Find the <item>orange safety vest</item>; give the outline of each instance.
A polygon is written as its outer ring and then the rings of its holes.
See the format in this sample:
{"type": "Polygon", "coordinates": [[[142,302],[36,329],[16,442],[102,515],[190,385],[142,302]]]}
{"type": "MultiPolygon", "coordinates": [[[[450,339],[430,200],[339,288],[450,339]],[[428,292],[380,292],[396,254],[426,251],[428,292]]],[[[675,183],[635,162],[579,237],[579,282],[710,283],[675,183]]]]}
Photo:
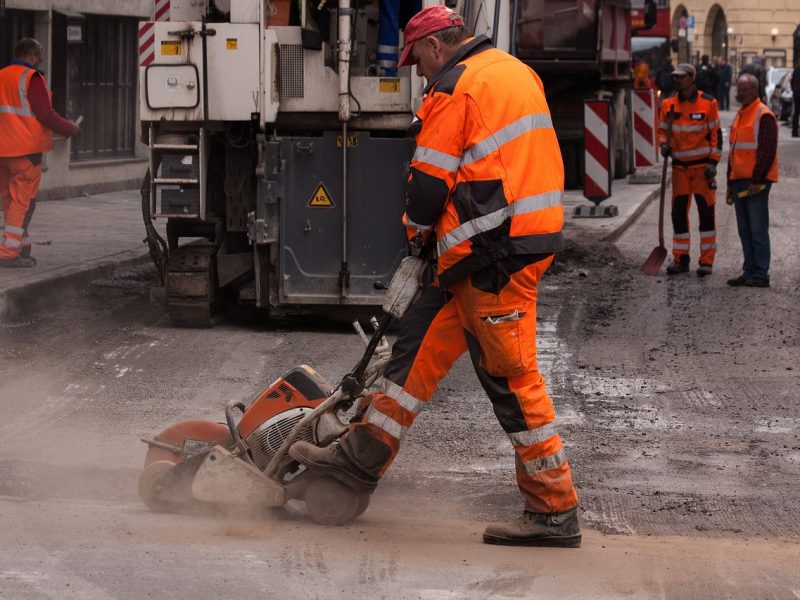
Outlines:
{"type": "Polygon", "coordinates": [[[690,167],[696,165],[705,165],[710,161],[718,163],[721,157],[722,140],[717,103],[713,97],[705,93],[695,90],[694,94],[687,101],[681,101],[676,93],[662,101],[658,133],[660,144],[668,143],[672,151],[673,165],[677,167],[690,167]],[[672,108],[673,113],[671,140],[666,140],[667,124],[667,115],[672,108]]]}
{"type": "Polygon", "coordinates": [[[514,254],[550,254],[562,249],[564,170],[560,151],[541,81],[534,71],[512,56],[493,47],[485,35],[464,42],[456,54],[428,84],[423,102],[416,115],[417,145],[411,164],[404,222],[410,234],[435,229],[437,245],[439,282],[447,286],[480,269],[514,254]]]}
{"type": "MultiPolygon", "coordinates": [[[[775,115],[761,100],[756,100],[749,105],[739,109],[731,127],[730,140],[730,153],[729,160],[731,168],[730,173],[730,180],[745,179],[751,179],[755,168],[757,154],[759,129],[762,116],[768,115],[777,122],[775,115]]],[[[775,159],[767,175],[767,181],[778,182],[778,159],[776,151],[775,159]]]]}
{"type": "Polygon", "coordinates": [[[14,157],[45,152],[52,150],[51,131],[40,123],[32,111],[28,98],[28,84],[34,75],[44,76],[36,70],[22,65],[13,64],[0,70],[0,133],[0,157],[14,157]]]}

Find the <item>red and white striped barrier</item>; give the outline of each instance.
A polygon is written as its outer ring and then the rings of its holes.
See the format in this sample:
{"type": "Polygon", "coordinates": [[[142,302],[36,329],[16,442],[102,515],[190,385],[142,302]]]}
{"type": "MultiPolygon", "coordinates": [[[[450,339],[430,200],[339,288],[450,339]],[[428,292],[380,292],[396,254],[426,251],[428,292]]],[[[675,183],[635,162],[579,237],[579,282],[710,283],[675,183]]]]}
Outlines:
{"type": "Polygon", "coordinates": [[[611,195],[610,146],[610,131],[609,127],[610,109],[610,102],[606,100],[585,100],[584,105],[584,136],[585,158],[584,196],[597,204],[611,195]]]}
{"type": "Polygon", "coordinates": [[[154,22],[170,20],[170,0],[154,0],[153,11],[153,21],[139,23],[138,35],[139,57],[139,66],[147,66],[153,62],[155,58],[155,33],[154,22]]]}
{"type": "Polygon", "coordinates": [[[154,21],[170,21],[170,0],[154,0],[154,21]]]}
{"type": "Polygon", "coordinates": [[[656,161],[655,103],[655,97],[652,89],[646,90],[634,90],[632,96],[633,112],[635,163],[635,167],[651,167],[655,165],[656,161]]]}
{"type": "Polygon", "coordinates": [[[145,67],[152,63],[155,57],[155,44],[154,46],[155,37],[154,22],[140,22],[138,32],[139,56],[139,65],[145,67]]]}

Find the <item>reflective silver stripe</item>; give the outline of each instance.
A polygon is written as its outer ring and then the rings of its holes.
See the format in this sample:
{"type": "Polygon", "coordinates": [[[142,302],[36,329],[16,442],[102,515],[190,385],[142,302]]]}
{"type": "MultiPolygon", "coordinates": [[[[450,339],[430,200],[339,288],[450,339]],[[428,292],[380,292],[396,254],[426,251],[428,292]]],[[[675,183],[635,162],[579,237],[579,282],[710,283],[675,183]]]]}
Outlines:
{"type": "Polygon", "coordinates": [[[710,230],[708,231],[700,231],[699,233],[702,239],[703,236],[704,237],[715,236],[716,234],[715,230],[710,230]]]}
{"type": "Polygon", "coordinates": [[[701,250],[716,249],[717,245],[713,242],[711,243],[701,243],[700,248],[701,250]]]}
{"type": "Polygon", "coordinates": [[[426,403],[414,397],[405,391],[402,387],[391,381],[383,379],[383,391],[405,409],[415,414],[419,413],[426,407],[426,403]]]}
{"type": "Polygon", "coordinates": [[[27,73],[33,71],[30,69],[24,69],[21,74],[18,86],[18,90],[21,106],[17,107],[8,105],[0,105],[0,113],[8,113],[23,116],[34,117],[33,113],[31,109],[27,95],[26,84],[26,79],[27,73]]]}
{"type": "Polygon", "coordinates": [[[12,225],[6,225],[5,228],[6,231],[14,234],[21,235],[24,233],[24,229],[20,227],[10,226],[12,225]]]}
{"type": "Polygon", "coordinates": [[[690,242],[688,241],[684,242],[674,241],[673,244],[673,248],[676,249],[689,249],[690,247],[690,242]]]}
{"type": "Polygon", "coordinates": [[[674,157],[680,158],[684,158],[696,156],[702,156],[709,155],[713,150],[709,147],[705,147],[707,148],[694,149],[682,151],[673,151],[672,153],[674,157]]]}
{"type": "Polygon", "coordinates": [[[377,62],[380,67],[387,68],[395,67],[398,63],[398,61],[396,60],[384,60],[382,59],[377,62]]]}
{"type": "Polygon", "coordinates": [[[384,45],[378,45],[377,52],[381,54],[398,54],[398,46],[384,45]]]}
{"type": "Polygon", "coordinates": [[[706,124],[698,125],[674,125],[674,123],[672,128],[673,132],[677,131],[678,132],[696,132],[708,130],[708,126],[706,124]]]}
{"type": "Polygon", "coordinates": [[[365,415],[364,419],[370,423],[381,429],[388,434],[396,439],[400,440],[406,428],[403,427],[393,419],[377,410],[374,406],[370,405],[365,415]]]}
{"type": "Polygon", "coordinates": [[[690,239],[690,233],[675,233],[673,236],[674,239],[690,239]]]}
{"type": "Polygon", "coordinates": [[[551,129],[553,125],[549,114],[543,113],[534,113],[521,118],[502,128],[466,150],[460,164],[467,165],[482,159],[498,149],[503,145],[517,138],[527,132],[538,129],[551,129]]]}
{"type": "Polygon", "coordinates": [[[0,244],[11,248],[19,248],[22,246],[22,242],[19,240],[15,240],[5,237],[4,237],[2,242],[0,244]]]}
{"type": "Polygon", "coordinates": [[[552,207],[561,205],[563,192],[558,190],[523,198],[501,209],[487,215],[470,220],[456,228],[441,239],[437,245],[438,252],[440,256],[449,249],[470,238],[480,233],[491,230],[497,227],[507,219],[513,216],[537,211],[552,207]]]}
{"type": "Polygon", "coordinates": [[[528,446],[545,441],[557,434],[556,425],[555,421],[540,427],[525,431],[510,433],[509,438],[514,446],[528,446]]]}
{"type": "Polygon", "coordinates": [[[405,226],[419,231],[429,231],[434,229],[434,225],[427,225],[429,226],[421,225],[416,223],[406,216],[406,221],[405,226]]]}
{"type": "Polygon", "coordinates": [[[757,149],[757,142],[743,142],[745,143],[734,142],[734,146],[736,150],[745,149],[753,149],[753,150],[757,149]]]}
{"type": "Polygon", "coordinates": [[[426,163],[443,169],[450,172],[456,172],[462,158],[454,156],[425,147],[418,146],[413,157],[414,161],[426,163]]]}
{"type": "Polygon", "coordinates": [[[541,472],[557,468],[566,462],[566,456],[563,449],[552,455],[530,460],[523,463],[525,471],[529,476],[534,476],[541,472]]]}

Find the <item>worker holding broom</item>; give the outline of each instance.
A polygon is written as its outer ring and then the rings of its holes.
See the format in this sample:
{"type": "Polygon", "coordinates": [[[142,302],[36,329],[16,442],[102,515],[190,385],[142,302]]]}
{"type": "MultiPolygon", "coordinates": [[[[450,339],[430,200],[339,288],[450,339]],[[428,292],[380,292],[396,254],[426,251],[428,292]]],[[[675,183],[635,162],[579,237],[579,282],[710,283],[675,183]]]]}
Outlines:
{"type": "Polygon", "coordinates": [[[696,70],[691,64],[679,64],[672,74],[677,92],[662,102],[658,131],[661,153],[665,158],[671,156],[673,161],[672,186],[673,261],[667,268],[667,273],[672,275],[689,271],[690,257],[689,209],[692,194],[697,202],[700,236],[700,254],[697,275],[703,277],[712,273],[716,244],[715,218],[716,180],[716,168],[721,156],[722,141],[717,102],[711,95],[697,90],[695,83],[696,70]]]}

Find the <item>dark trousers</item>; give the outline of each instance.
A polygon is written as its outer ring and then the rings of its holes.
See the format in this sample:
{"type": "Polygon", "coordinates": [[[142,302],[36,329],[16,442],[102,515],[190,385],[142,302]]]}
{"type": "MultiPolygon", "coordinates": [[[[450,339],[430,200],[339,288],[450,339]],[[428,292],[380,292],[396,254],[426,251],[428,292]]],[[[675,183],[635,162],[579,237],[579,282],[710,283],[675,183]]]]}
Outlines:
{"type": "Polygon", "coordinates": [[[793,105],[794,103],[792,118],[792,136],[798,136],[798,124],[800,117],[800,94],[798,94],[793,96],[793,105]]]}
{"type": "Polygon", "coordinates": [[[746,279],[758,278],[769,281],[770,251],[768,198],[772,183],[767,182],[765,190],[754,196],[739,198],[737,193],[747,188],[751,180],[736,180],[729,183],[736,195],[735,200],[735,209],[739,236],[742,244],[744,259],[742,269],[742,276],[746,279]]]}
{"type": "Polygon", "coordinates": [[[720,83],[718,90],[717,97],[719,108],[719,110],[729,110],[730,106],[730,84],[720,83]]]}

